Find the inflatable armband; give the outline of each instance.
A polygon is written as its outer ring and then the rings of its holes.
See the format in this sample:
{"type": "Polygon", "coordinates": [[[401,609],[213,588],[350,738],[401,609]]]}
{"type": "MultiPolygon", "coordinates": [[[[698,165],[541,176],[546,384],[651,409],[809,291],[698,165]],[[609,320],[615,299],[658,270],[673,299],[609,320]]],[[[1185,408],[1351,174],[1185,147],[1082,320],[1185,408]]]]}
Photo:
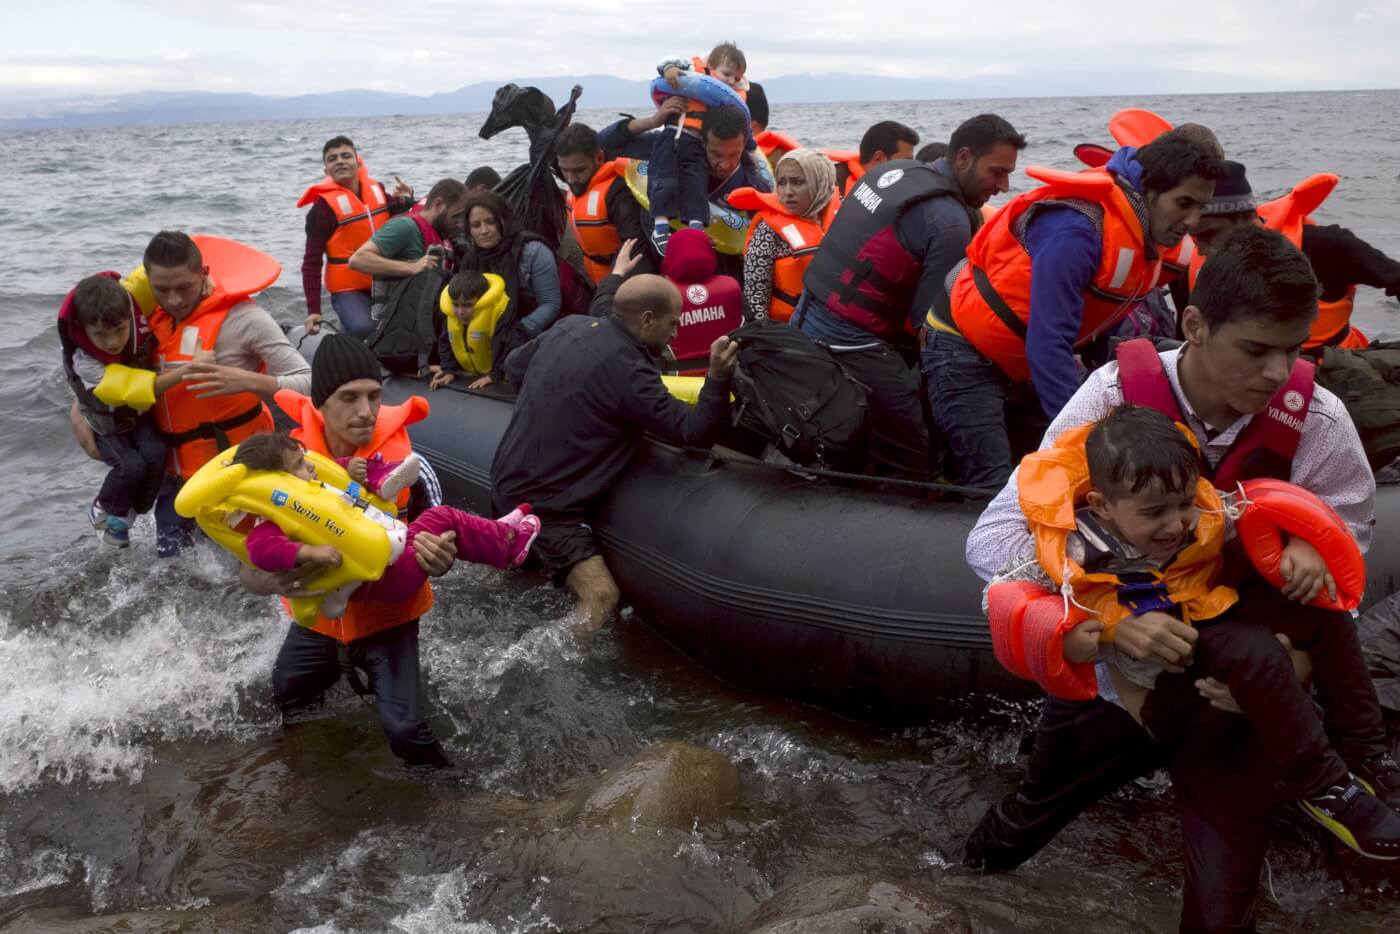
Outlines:
{"type": "MultiPolygon", "coordinates": [[[[192,238],[200,250],[211,277],[228,294],[252,295],[265,289],[275,283],[281,272],[281,266],[274,258],[242,243],[227,238],[193,234],[192,238]]],[[[139,265],[120,281],[148,317],[155,310],[157,303],[143,265],[139,265]]]]}
{"type": "Polygon", "coordinates": [[[1073,700],[1090,700],[1098,694],[1095,664],[1068,662],[1063,655],[1064,635],[1090,617],[1081,608],[1071,603],[1067,615],[1063,597],[1032,582],[1024,581],[993,582],[988,591],[988,614],[995,656],[1004,667],[1017,676],[1035,681],[1053,696],[1073,700]]]}
{"type": "MultiPolygon", "coordinates": [[[[253,526],[252,515],[273,522],[290,538],[304,544],[331,544],[342,554],[342,566],[328,569],[306,583],[308,589],[329,592],[348,584],[379,579],[395,551],[388,528],[403,525],[392,521],[394,505],[362,490],[334,460],[309,450],[305,455],[316,471],[318,480],[308,481],[283,472],[251,470],[245,465],[232,465],[236,445],[209,461],[184,483],[174,503],[178,514],[195,519],[206,534],[249,566],[245,538],[253,526]],[[363,505],[350,503],[344,490],[358,490],[363,505]]],[[[310,628],[316,621],[324,595],[290,598],[295,622],[310,628]]]]}
{"type": "Polygon", "coordinates": [[[127,406],[138,411],[146,411],[155,404],[154,386],[156,375],[152,370],[135,368],[119,364],[109,364],[105,367],[103,378],[93,390],[94,396],[105,404],[114,407],[127,406]]]}
{"type": "Polygon", "coordinates": [[[1240,540],[1254,566],[1271,585],[1279,589],[1285,584],[1279,568],[1285,543],[1283,533],[1303,538],[1320,553],[1336,583],[1337,598],[1334,602],[1323,589],[1309,605],[1330,610],[1352,611],[1360,604],[1365,584],[1365,562],[1359,547],[1347,526],[1334,510],[1313,493],[1293,484],[1273,479],[1255,479],[1243,482],[1246,505],[1236,525],[1240,540]]]}
{"type": "MultiPolygon", "coordinates": [[[[710,201],[711,222],[706,231],[717,252],[733,255],[741,255],[744,249],[749,221],[747,215],[725,204],[710,201]]],[[[630,190],[643,209],[649,208],[649,200],[647,196],[647,160],[628,159],[624,177],[630,190]]],[[[672,220],[673,228],[679,229],[680,221],[672,220]]]]}

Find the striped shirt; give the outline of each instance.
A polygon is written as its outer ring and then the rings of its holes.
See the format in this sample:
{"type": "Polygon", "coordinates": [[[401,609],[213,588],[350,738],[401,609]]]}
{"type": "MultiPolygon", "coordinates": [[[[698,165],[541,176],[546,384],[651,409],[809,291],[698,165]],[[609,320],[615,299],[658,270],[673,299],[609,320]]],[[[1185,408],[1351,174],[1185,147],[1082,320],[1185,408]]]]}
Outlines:
{"type": "MultiPolygon", "coordinates": [[[[1317,385],[1306,416],[1300,441],[1292,463],[1291,481],[1317,495],[1335,509],[1354,534],[1363,552],[1369,547],[1374,521],[1375,479],[1355,427],[1342,402],[1331,392],[1317,385]]],[[[1005,488],[990,502],[967,539],[965,553],[968,564],[982,579],[990,581],[1025,545],[1030,535],[1019,505],[1017,472],[1013,472],[1005,488]]],[[[1047,429],[1041,448],[1048,448],[1063,431],[1101,419],[1124,400],[1116,362],[1112,362],[1091,373],[1047,429]]],[[[1246,415],[1216,435],[1192,408],[1181,388],[1178,371],[1181,348],[1161,353],[1162,364],[1190,428],[1198,439],[1207,462],[1217,467],[1253,416],[1246,415]]]]}

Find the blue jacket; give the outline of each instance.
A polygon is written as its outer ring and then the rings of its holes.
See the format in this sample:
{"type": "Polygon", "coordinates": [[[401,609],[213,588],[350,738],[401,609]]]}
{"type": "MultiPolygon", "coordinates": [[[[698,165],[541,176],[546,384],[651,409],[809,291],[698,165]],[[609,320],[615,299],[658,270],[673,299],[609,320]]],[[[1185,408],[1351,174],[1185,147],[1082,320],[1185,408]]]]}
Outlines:
{"type": "MultiPolygon", "coordinates": [[[[1075,357],[1074,345],[1083,318],[1083,294],[1098,268],[1102,252],[1102,237],[1090,219],[1077,209],[1049,205],[1036,213],[1026,229],[1025,244],[1031,258],[1030,320],[1027,326],[1026,351],[1032,382],[1046,414],[1053,419],[1078,388],[1082,371],[1075,357]]],[[[1108,171],[1128,181],[1139,193],[1142,189],[1142,166],[1135,160],[1136,148],[1126,147],[1117,151],[1107,165],[1108,171]]]]}

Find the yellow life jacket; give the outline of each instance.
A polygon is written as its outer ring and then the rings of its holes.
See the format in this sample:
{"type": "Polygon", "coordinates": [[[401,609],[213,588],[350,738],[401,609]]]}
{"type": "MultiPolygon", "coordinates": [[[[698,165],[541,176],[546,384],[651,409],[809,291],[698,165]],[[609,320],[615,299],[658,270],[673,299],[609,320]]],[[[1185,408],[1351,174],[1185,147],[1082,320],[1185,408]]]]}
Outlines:
{"type": "MultiPolygon", "coordinates": [[[[342,554],[342,566],[326,570],[306,583],[307,589],[329,592],[349,584],[377,580],[406,545],[406,525],[394,519],[396,507],[360,487],[333,459],[309,450],[304,455],[316,470],[317,480],[304,480],[286,472],[254,470],[243,464],[233,465],[236,445],[208,461],[184,483],[174,502],[178,514],[195,519],[208,536],[250,566],[245,540],[255,523],[254,516],[273,522],[290,538],[302,544],[332,544],[342,554]],[[344,491],[353,489],[357,501],[352,503],[344,491]]],[[[317,622],[324,595],[290,598],[291,611],[296,623],[309,628],[317,622]]]]}
{"type": "Polygon", "coordinates": [[[493,370],[492,342],[498,323],[507,310],[510,301],[503,277],[492,273],[483,273],[489,285],[487,292],[476,301],[474,311],[469,324],[464,328],[454,311],[453,302],[445,286],[440,294],[439,309],[445,317],[453,354],[460,366],[468,372],[478,375],[489,375],[493,370]]]}

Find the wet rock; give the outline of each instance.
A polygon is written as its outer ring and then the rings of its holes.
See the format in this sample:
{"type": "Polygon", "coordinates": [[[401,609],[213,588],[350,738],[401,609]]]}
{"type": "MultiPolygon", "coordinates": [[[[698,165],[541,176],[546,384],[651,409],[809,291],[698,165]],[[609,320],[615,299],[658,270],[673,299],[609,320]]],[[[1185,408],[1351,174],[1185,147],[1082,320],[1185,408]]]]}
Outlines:
{"type": "Polygon", "coordinates": [[[647,748],[623,766],[608,772],[594,785],[573,797],[564,810],[566,819],[588,824],[605,824],[690,829],[696,822],[705,823],[724,815],[739,797],[739,779],[737,769],[727,758],[713,750],[681,743],[667,743],[647,748]]]}
{"type": "Polygon", "coordinates": [[[860,932],[879,932],[883,934],[967,934],[971,930],[966,914],[961,907],[910,887],[868,874],[814,879],[784,889],[759,907],[739,928],[741,934],[856,934],[860,932]]]}

